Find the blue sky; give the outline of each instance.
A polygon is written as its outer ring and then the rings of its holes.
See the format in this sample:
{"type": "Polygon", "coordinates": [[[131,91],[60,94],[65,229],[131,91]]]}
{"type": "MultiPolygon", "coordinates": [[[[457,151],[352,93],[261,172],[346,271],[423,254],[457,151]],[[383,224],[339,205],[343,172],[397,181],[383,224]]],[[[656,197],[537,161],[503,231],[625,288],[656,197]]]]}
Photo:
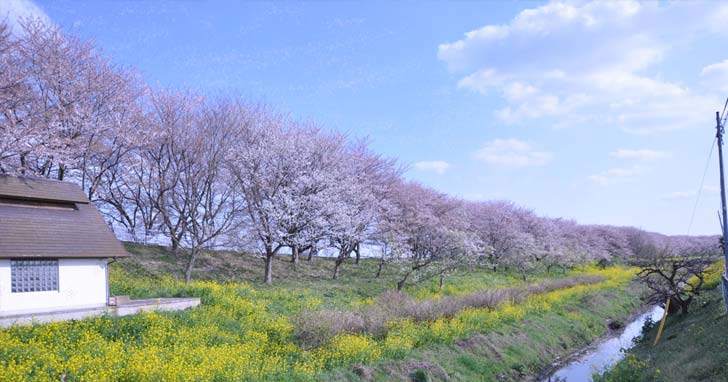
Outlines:
{"type": "MultiPolygon", "coordinates": [[[[4,0],[0,9],[12,21],[23,14],[45,17],[68,31],[94,40],[117,63],[137,67],[148,84],[177,87],[185,86],[210,95],[236,94],[356,136],[368,136],[375,150],[409,165],[406,176],[445,192],[469,199],[508,199],[548,216],[572,218],[584,223],[630,225],[672,234],[686,234],[713,136],[715,111],[721,109],[728,90],[728,5],[718,2],[638,3],[626,2],[340,2],[285,3],[221,2],[108,2],[4,0]]],[[[718,233],[717,150],[712,158],[691,233],[718,233]]]]}

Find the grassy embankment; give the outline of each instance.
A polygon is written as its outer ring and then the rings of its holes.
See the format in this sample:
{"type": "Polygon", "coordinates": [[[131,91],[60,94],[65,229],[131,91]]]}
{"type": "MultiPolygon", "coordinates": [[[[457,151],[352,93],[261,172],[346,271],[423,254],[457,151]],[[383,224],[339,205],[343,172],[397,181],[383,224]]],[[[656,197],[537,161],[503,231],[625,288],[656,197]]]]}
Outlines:
{"type": "MultiPolygon", "coordinates": [[[[660,341],[657,346],[652,346],[660,323],[653,324],[633,349],[629,351],[626,357],[609,372],[601,377],[602,382],[728,382],[728,320],[719,283],[720,279],[719,272],[713,272],[706,280],[706,290],[691,304],[690,313],[686,315],[674,314],[668,316],[660,341]]],[[[722,261],[711,266],[718,270],[722,269],[722,261]]]]}
{"type": "Polygon", "coordinates": [[[627,288],[634,271],[618,268],[603,270],[587,268],[564,274],[533,274],[525,287],[516,275],[480,271],[449,279],[441,292],[435,280],[405,290],[405,296],[385,292],[395,285],[393,269],[385,268],[381,278],[375,279],[376,261],[364,259],[360,265],[347,264],[339,281],[330,280],[332,261],[321,258],[299,264],[297,270],[282,257],[274,266],[274,287],[259,284],[263,261],[249,256],[217,251],[202,257],[196,281],[188,285],[173,278],[181,269],[164,248],[128,246],[134,257],[114,264],[111,273],[112,292],[139,298],[157,296],[200,296],[204,302],[201,308],[183,312],[146,314],[120,318],[104,317],[78,321],[0,330],[0,381],[37,381],[60,380],[64,374],[66,381],[185,381],[189,380],[300,381],[373,381],[444,380],[459,381],[524,380],[542,370],[557,357],[568,354],[605,333],[605,320],[623,318],[636,308],[639,298],[627,288]],[[302,340],[303,328],[312,328],[309,312],[330,312],[334,321],[343,315],[363,322],[322,339],[314,346],[302,340]],[[398,301],[407,302],[409,308],[397,310],[397,320],[388,315],[398,301]]]}

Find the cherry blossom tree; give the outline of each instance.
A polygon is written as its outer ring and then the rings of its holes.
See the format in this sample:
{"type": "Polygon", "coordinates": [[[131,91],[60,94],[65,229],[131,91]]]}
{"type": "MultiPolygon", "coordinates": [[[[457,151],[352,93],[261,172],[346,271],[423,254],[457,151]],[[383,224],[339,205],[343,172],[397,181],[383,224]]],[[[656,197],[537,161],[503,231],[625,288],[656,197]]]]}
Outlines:
{"type": "Polygon", "coordinates": [[[460,201],[414,183],[400,183],[393,192],[392,201],[396,206],[397,217],[389,221],[388,234],[392,241],[388,243],[392,249],[392,253],[399,268],[400,278],[396,285],[401,290],[407,283],[416,283],[449,273],[460,267],[465,267],[476,260],[476,247],[473,236],[468,233],[463,205],[460,201]]]}
{"type": "Polygon", "coordinates": [[[227,101],[219,101],[203,108],[195,119],[195,128],[186,131],[188,136],[177,137],[186,149],[182,155],[183,158],[176,169],[179,173],[179,189],[172,193],[172,204],[186,206],[177,213],[182,215],[177,217],[185,227],[183,238],[186,250],[185,280],[190,282],[195,262],[202,249],[212,249],[221,244],[219,240],[228,238],[228,234],[234,229],[239,221],[237,217],[242,210],[243,202],[237,191],[237,181],[228,173],[228,169],[225,165],[225,157],[231,144],[230,139],[242,119],[247,117],[244,110],[227,101]]]}
{"type": "Polygon", "coordinates": [[[563,244],[561,238],[561,219],[539,217],[531,213],[526,224],[526,228],[534,239],[535,246],[533,255],[535,263],[539,266],[546,269],[549,274],[552,268],[561,264],[564,251],[563,244]]]}
{"type": "Polygon", "coordinates": [[[373,153],[368,149],[366,141],[358,141],[349,147],[343,161],[342,176],[338,184],[338,192],[335,202],[336,207],[329,221],[330,227],[329,242],[331,246],[337,249],[337,255],[334,267],[333,278],[337,280],[340,266],[355,253],[358,261],[361,253],[361,245],[366,241],[372,241],[378,235],[378,229],[384,226],[379,224],[383,216],[387,214],[390,195],[399,175],[399,171],[393,162],[373,153]]]}
{"type": "Polygon", "coordinates": [[[298,264],[301,250],[310,248],[326,237],[331,228],[330,223],[331,217],[337,213],[341,205],[337,202],[341,197],[339,181],[342,177],[345,168],[344,137],[338,134],[325,133],[314,126],[308,125],[294,124],[287,132],[290,147],[295,148],[296,154],[289,159],[290,175],[285,186],[280,189],[279,208],[281,214],[277,221],[282,243],[291,249],[291,262],[298,264]]]}
{"type": "Polygon", "coordinates": [[[478,202],[471,205],[471,220],[472,229],[486,250],[488,259],[495,272],[504,258],[511,258],[511,263],[516,263],[516,258],[526,250],[524,245],[531,244],[532,240],[524,230],[518,214],[522,212],[513,203],[502,201],[495,201],[491,202],[478,202]]]}
{"type": "Polygon", "coordinates": [[[22,60],[18,47],[19,42],[11,33],[11,29],[6,21],[0,21],[0,144],[0,173],[11,172],[17,165],[17,154],[24,138],[22,121],[25,117],[24,113],[26,109],[24,105],[30,103],[31,93],[26,83],[26,76],[23,69],[22,60]]]}
{"type": "Polygon", "coordinates": [[[142,209],[146,208],[145,203],[150,203],[156,214],[158,227],[169,237],[172,247],[172,255],[176,256],[189,227],[185,221],[191,212],[193,199],[188,198],[182,187],[186,172],[196,154],[194,151],[199,143],[197,114],[203,104],[203,100],[187,92],[167,91],[159,91],[151,95],[150,106],[146,121],[146,126],[156,132],[154,140],[144,146],[135,162],[136,166],[131,170],[133,183],[143,198],[135,199],[142,209]]]}
{"type": "Polygon", "coordinates": [[[12,144],[12,150],[3,149],[2,171],[65,179],[70,177],[78,182],[92,200],[104,173],[118,164],[120,160],[144,135],[137,130],[141,123],[139,101],[142,94],[142,88],[135,73],[131,70],[113,65],[93,44],[64,33],[59,27],[46,24],[36,18],[22,21],[22,32],[8,49],[3,50],[3,62],[13,62],[16,68],[6,75],[16,78],[2,98],[13,102],[3,102],[2,140],[12,144]]]}
{"type": "Polygon", "coordinates": [[[250,112],[247,121],[240,126],[226,160],[229,171],[238,183],[240,195],[245,201],[245,213],[247,228],[243,233],[255,236],[258,248],[265,261],[264,282],[272,285],[272,261],[281,249],[287,245],[296,245],[301,236],[291,237],[292,206],[297,202],[293,197],[301,183],[295,184],[303,174],[299,171],[302,167],[301,160],[306,161],[311,159],[299,157],[299,139],[303,136],[290,128],[296,125],[284,116],[258,109],[250,112]]]}

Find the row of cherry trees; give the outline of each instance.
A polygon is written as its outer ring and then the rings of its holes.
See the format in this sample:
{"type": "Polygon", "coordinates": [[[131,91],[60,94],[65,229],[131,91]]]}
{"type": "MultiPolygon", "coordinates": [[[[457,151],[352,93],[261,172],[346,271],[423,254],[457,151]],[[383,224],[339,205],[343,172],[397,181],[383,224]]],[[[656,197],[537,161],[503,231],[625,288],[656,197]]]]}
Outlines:
{"type": "Polygon", "coordinates": [[[174,255],[184,262],[186,280],[190,279],[201,250],[223,246],[257,251],[265,261],[265,283],[273,282],[272,261],[282,251],[290,252],[294,268],[301,259],[312,259],[322,247],[335,249],[333,277],[338,278],[342,264],[354,256],[358,262],[363,246],[376,249],[381,268],[388,263],[399,272],[398,288],[435,277],[441,278],[479,266],[517,270],[524,278],[535,268],[566,268],[582,263],[640,256],[646,246],[665,246],[672,242],[686,253],[705,253],[717,250],[716,238],[670,238],[632,228],[581,225],[569,220],[546,218],[506,201],[464,201],[402,179],[400,165],[371,151],[365,141],[357,140],[234,98],[207,99],[188,92],[147,89],[133,70],[114,65],[90,43],[64,33],[59,28],[28,19],[19,34],[11,34],[8,26],[0,23],[0,173],[39,176],[77,182],[105,214],[112,227],[122,227],[134,237],[158,232],[168,238],[174,255]]]}

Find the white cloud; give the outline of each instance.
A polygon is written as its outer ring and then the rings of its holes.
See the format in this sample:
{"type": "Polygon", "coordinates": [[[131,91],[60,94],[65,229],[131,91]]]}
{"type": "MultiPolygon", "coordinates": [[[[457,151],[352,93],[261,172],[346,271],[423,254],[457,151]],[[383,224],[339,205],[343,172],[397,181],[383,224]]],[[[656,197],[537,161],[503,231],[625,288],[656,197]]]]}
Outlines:
{"type": "Polygon", "coordinates": [[[604,186],[622,182],[632,179],[649,171],[650,169],[641,163],[648,161],[653,161],[672,157],[670,152],[645,149],[619,149],[609,154],[611,157],[628,160],[632,161],[633,165],[624,167],[614,167],[588,177],[589,180],[597,184],[604,186]]]}
{"type": "Polygon", "coordinates": [[[421,161],[414,164],[415,169],[422,171],[434,171],[436,174],[441,175],[445,173],[451,166],[448,162],[442,161],[421,161]]]}
{"type": "Polygon", "coordinates": [[[606,170],[594,175],[589,176],[588,179],[597,184],[602,185],[608,185],[624,181],[635,177],[644,173],[648,170],[646,167],[639,165],[634,165],[629,167],[617,167],[606,170]]]}
{"type": "MultiPolygon", "coordinates": [[[[458,88],[485,94],[499,94],[507,104],[495,113],[496,117],[508,124],[524,123],[534,119],[551,118],[539,123],[560,127],[580,125],[597,126],[614,126],[631,133],[640,134],[698,126],[720,101],[717,97],[695,91],[682,84],[664,80],[653,69],[654,76],[648,72],[667,59],[673,46],[684,45],[709,33],[728,33],[728,24],[711,23],[714,13],[726,7],[716,3],[672,2],[668,3],[623,1],[615,2],[580,2],[572,3],[553,1],[542,6],[524,10],[506,24],[486,26],[466,33],[462,39],[438,46],[438,56],[453,72],[463,74],[458,83],[458,88]]],[[[719,69],[707,67],[704,71],[711,72],[719,69]]]]}
{"type": "Polygon", "coordinates": [[[626,149],[619,149],[609,154],[613,157],[621,159],[633,159],[647,161],[657,160],[661,159],[665,159],[671,157],[671,152],[660,151],[645,149],[634,150],[626,149]]]}
{"type": "Polygon", "coordinates": [[[506,78],[500,76],[493,69],[485,68],[472,73],[458,81],[458,87],[460,88],[472,90],[485,94],[492,88],[497,88],[501,86],[506,82],[506,78]]]}
{"type": "MultiPolygon", "coordinates": [[[[663,195],[661,199],[672,200],[676,200],[695,199],[697,196],[697,192],[693,191],[677,191],[671,192],[663,195]]],[[[718,194],[720,190],[719,187],[706,185],[702,189],[702,194],[718,194]]]]}
{"type": "Polygon", "coordinates": [[[663,195],[662,199],[673,200],[680,200],[694,198],[696,194],[695,192],[689,191],[675,191],[677,192],[673,192],[663,195]]]}
{"type": "Polygon", "coordinates": [[[50,23],[50,18],[42,9],[30,0],[2,0],[0,3],[0,18],[4,19],[6,18],[9,25],[14,33],[18,33],[20,27],[19,22],[24,19],[31,18],[37,18],[46,23],[50,23]]]}
{"type": "Polygon", "coordinates": [[[723,91],[728,91],[728,59],[718,63],[711,64],[704,67],[701,71],[701,78],[712,86],[716,86],[723,91]]]}
{"type": "Polygon", "coordinates": [[[717,63],[711,64],[704,67],[701,72],[701,75],[706,76],[706,75],[710,75],[716,73],[724,74],[728,73],[728,60],[724,60],[724,61],[717,63]]]}
{"type": "Polygon", "coordinates": [[[526,142],[511,138],[512,139],[496,139],[487,143],[471,155],[473,159],[481,161],[491,165],[519,167],[532,166],[542,166],[548,164],[553,158],[553,154],[545,151],[535,151],[530,144],[526,142]]]}
{"type": "Polygon", "coordinates": [[[719,186],[711,186],[707,185],[702,188],[703,192],[711,194],[717,194],[721,191],[720,190],[719,186]]]}
{"type": "MultiPolygon", "coordinates": [[[[582,42],[585,35],[609,36],[614,34],[614,27],[625,29],[633,26],[629,19],[634,20],[645,6],[635,2],[598,2],[575,5],[558,2],[552,2],[539,7],[523,10],[507,25],[488,25],[476,30],[465,33],[465,38],[453,43],[440,44],[438,51],[438,57],[447,63],[450,68],[455,70],[475,67],[482,67],[484,62],[500,63],[497,51],[507,50],[512,53],[518,53],[525,58],[538,54],[539,60],[515,62],[518,67],[535,66],[549,66],[560,52],[549,55],[542,54],[556,47],[550,43],[556,40],[582,42]],[[525,47],[538,49],[529,51],[521,51],[525,47]],[[547,59],[542,62],[541,57],[547,59]]],[[[633,53],[621,52],[617,55],[595,54],[582,52],[582,56],[591,55],[594,63],[602,63],[599,59],[616,60],[625,64],[638,62],[653,55],[647,55],[641,50],[633,53]],[[635,59],[623,59],[635,55],[635,59]]],[[[604,50],[619,50],[614,45],[600,47],[604,50]]],[[[642,39],[638,33],[632,38],[636,40],[642,39]]],[[[625,35],[613,36],[612,41],[625,35]]],[[[564,47],[573,51],[573,45],[564,47]]],[[[555,66],[550,69],[561,69],[555,66]]]]}

